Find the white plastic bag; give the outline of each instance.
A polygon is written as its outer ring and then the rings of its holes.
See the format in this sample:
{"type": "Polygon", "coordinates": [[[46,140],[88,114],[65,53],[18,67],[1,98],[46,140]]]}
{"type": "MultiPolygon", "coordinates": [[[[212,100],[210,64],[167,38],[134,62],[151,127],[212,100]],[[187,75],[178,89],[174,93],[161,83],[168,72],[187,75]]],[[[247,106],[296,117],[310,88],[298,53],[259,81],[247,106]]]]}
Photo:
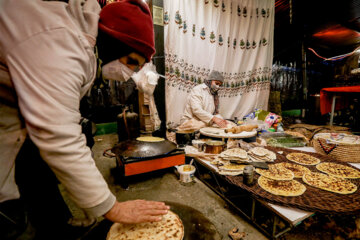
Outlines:
{"type": "Polygon", "coordinates": [[[133,74],[132,77],[136,84],[138,89],[142,92],[143,92],[149,95],[152,95],[157,84],[159,76],[156,72],[156,67],[150,62],[146,64],[145,64],[143,68],[138,72],[133,74]]]}

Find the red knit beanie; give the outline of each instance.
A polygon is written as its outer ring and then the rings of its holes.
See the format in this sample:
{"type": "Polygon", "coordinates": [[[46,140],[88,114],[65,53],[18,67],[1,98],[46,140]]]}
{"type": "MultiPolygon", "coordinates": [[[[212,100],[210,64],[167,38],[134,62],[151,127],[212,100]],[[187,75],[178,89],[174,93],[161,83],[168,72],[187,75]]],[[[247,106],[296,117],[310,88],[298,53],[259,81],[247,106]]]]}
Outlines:
{"type": "Polygon", "coordinates": [[[144,56],[148,63],[155,52],[154,43],[154,36],[153,23],[150,10],[146,3],[141,0],[121,0],[121,1],[108,4],[100,11],[99,29],[102,31],[115,38],[134,49],[144,56]]]}

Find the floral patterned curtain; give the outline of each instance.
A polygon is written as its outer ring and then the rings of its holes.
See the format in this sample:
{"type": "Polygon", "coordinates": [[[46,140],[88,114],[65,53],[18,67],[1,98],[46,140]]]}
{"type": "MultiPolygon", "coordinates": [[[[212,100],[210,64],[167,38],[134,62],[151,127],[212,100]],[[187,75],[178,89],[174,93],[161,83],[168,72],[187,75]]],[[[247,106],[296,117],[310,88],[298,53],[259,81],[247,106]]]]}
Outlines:
{"type": "Polygon", "coordinates": [[[220,99],[220,114],[225,118],[242,117],[257,108],[267,110],[270,87],[271,69],[273,54],[274,11],[275,5],[273,0],[164,0],[165,51],[166,97],[166,104],[167,124],[177,124],[182,116],[187,96],[192,88],[198,84],[203,83],[212,70],[221,71],[226,81],[219,93],[220,99]]]}

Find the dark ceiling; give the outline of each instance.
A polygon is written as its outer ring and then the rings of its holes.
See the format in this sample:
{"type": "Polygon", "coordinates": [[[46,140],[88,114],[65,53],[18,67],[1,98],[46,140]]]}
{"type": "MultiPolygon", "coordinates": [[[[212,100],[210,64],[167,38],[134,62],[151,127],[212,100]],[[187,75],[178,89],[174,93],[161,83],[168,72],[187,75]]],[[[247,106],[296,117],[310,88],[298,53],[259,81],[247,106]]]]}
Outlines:
{"type": "Polygon", "coordinates": [[[310,47],[329,54],[342,54],[351,51],[360,46],[360,0],[275,0],[275,7],[276,11],[275,18],[275,38],[280,39],[279,42],[290,41],[295,39],[297,40],[302,39],[305,43],[306,47],[310,47]]]}

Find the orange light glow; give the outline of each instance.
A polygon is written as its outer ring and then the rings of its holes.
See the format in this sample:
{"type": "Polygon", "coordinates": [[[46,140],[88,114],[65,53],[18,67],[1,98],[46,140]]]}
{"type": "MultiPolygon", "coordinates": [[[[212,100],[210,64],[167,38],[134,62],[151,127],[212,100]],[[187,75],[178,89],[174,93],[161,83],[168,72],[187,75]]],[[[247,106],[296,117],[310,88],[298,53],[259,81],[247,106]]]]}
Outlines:
{"type": "Polygon", "coordinates": [[[344,27],[339,25],[335,25],[337,26],[331,27],[322,31],[316,32],[318,33],[313,34],[313,37],[317,38],[326,39],[333,38],[340,39],[345,39],[357,37],[360,37],[360,33],[350,29],[344,27]]]}

